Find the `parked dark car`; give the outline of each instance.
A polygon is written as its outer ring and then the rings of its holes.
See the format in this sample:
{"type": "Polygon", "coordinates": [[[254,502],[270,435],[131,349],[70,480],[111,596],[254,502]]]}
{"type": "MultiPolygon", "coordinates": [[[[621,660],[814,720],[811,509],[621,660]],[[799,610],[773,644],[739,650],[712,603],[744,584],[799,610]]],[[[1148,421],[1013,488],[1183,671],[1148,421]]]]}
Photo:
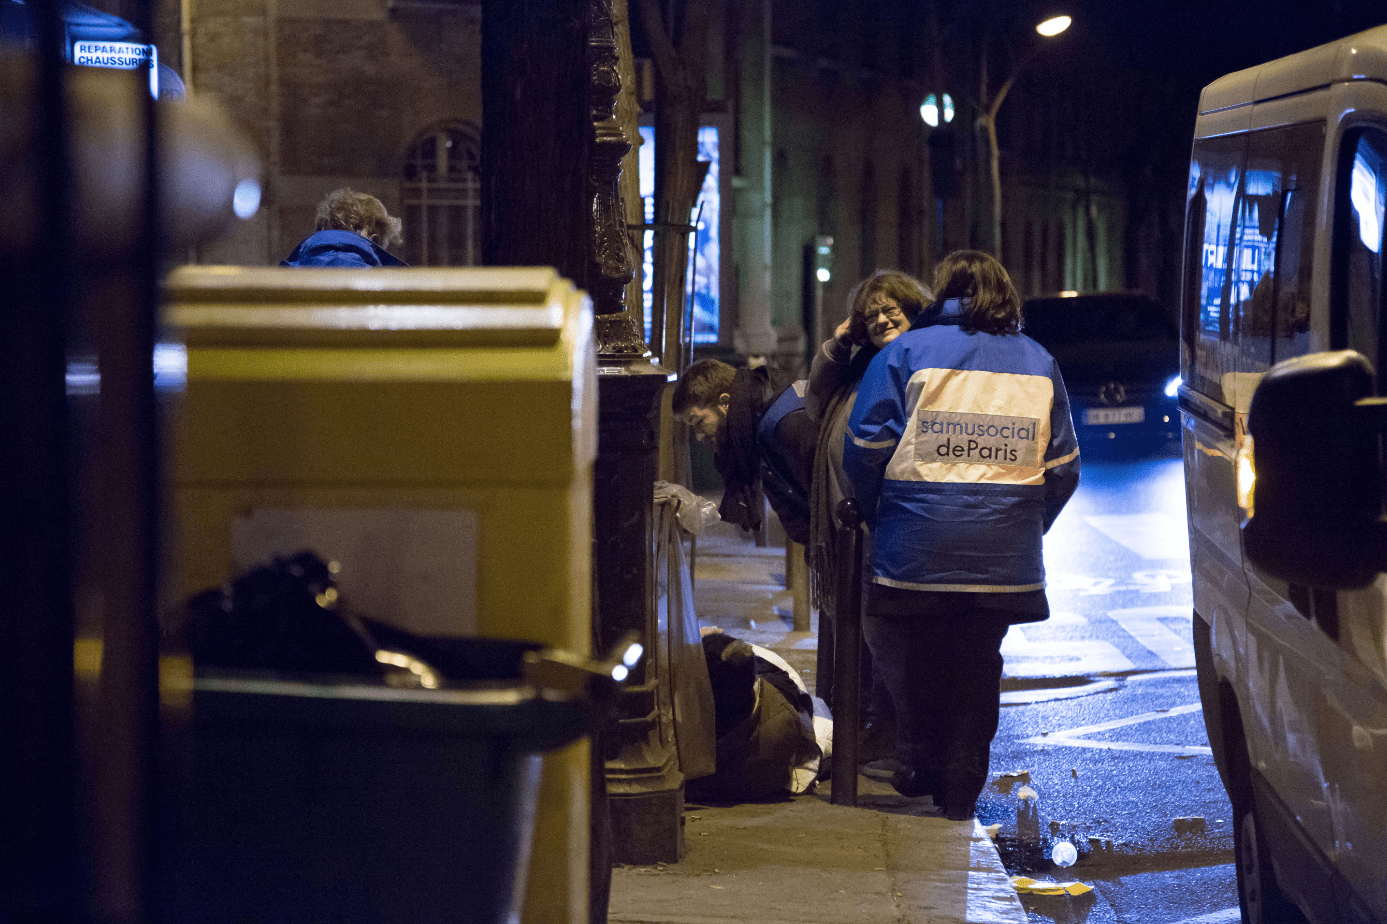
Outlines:
{"type": "Polygon", "coordinates": [[[1081,445],[1107,444],[1132,449],[1153,449],[1178,436],[1180,419],[1175,392],[1179,383],[1179,333],[1169,313],[1152,297],[1134,293],[1094,293],[1028,299],[1023,306],[1024,332],[1045,347],[1057,360],[1069,395],[1074,422],[1081,445]]]}

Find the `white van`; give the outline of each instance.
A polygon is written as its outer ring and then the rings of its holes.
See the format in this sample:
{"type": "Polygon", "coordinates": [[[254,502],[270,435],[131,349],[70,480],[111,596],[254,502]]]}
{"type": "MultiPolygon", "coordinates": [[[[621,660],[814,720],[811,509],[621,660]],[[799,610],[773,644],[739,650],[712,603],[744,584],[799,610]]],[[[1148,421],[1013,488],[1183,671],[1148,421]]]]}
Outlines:
{"type": "Polygon", "coordinates": [[[1381,439],[1387,420],[1373,396],[1387,392],[1374,373],[1387,362],[1383,229],[1387,179],[1387,32],[1386,26],[1224,77],[1202,91],[1189,178],[1182,322],[1180,399],[1194,589],[1194,638],[1204,715],[1217,763],[1234,808],[1238,882],[1244,921],[1387,922],[1387,575],[1387,533],[1380,524],[1384,486],[1381,439]]]}

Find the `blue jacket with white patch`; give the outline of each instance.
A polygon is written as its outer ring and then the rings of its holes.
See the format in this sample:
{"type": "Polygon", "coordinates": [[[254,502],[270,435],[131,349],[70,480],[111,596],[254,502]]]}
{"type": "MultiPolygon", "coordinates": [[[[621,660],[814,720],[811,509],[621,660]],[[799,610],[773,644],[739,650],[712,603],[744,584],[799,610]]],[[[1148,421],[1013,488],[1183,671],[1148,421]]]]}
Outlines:
{"type": "Polygon", "coordinates": [[[873,533],[873,582],[910,590],[972,592],[1024,592],[1044,588],[1041,540],[1077,486],[1081,464],[1066,391],[1056,362],[1045,349],[1026,336],[965,333],[957,324],[964,305],[957,299],[929,308],[916,326],[893,341],[872,361],[860,386],[845,441],[844,466],[873,533]]]}

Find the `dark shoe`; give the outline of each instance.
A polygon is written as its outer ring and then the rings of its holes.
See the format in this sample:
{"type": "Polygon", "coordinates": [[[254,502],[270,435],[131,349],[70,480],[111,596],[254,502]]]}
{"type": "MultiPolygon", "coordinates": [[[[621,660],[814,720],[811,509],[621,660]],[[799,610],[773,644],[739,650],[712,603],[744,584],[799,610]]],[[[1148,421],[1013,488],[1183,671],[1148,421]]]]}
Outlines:
{"type": "Polygon", "coordinates": [[[945,802],[942,815],[949,820],[962,821],[973,819],[975,815],[975,803],[951,803],[945,802]]]}
{"type": "Polygon", "coordinates": [[[896,727],[870,720],[863,727],[858,740],[858,761],[860,765],[887,758],[894,758],[896,753],[896,727]]]}
{"type": "Polygon", "coordinates": [[[933,797],[937,787],[922,773],[902,767],[892,776],[892,785],[899,794],[908,798],[927,796],[933,797]]]}
{"type": "Polygon", "coordinates": [[[894,758],[886,758],[866,763],[860,767],[860,773],[867,777],[891,783],[895,774],[903,770],[903,765],[894,758]]]}

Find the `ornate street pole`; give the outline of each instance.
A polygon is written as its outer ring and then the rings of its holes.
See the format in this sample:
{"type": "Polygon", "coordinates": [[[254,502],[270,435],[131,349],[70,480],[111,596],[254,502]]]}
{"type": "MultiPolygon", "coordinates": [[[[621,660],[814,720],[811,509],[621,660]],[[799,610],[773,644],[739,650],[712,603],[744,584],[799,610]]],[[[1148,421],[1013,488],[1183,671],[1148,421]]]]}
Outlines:
{"type": "Polygon", "coordinates": [[[622,300],[636,263],[620,195],[621,160],[632,147],[613,111],[621,87],[618,39],[614,29],[613,0],[591,0],[592,115],[595,135],[593,167],[596,270],[591,287],[599,338],[599,441],[594,477],[596,593],[595,636],[605,649],[626,632],[639,630],[651,655],[641,662],[641,675],[628,683],[604,745],[613,859],[626,863],[674,862],[682,856],[683,779],[674,745],[672,691],[661,688],[655,668],[660,650],[654,585],[652,512],[658,448],[658,398],[672,374],[651,362],[637,315],[622,300]]]}
{"type": "MultiPolygon", "coordinates": [[[[632,144],[612,112],[622,86],[612,0],[488,0],[483,15],[483,251],[486,265],[550,265],[590,294],[598,343],[598,452],[593,471],[594,543],[593,646],[603,652],[628,630],[640,631],[648,653],[656,651],[652,513],[656,455],[656,400],[671,376],[651,362],[638,319],[623,301],[635,264],[619,190],[620,164],[632,144]]],[[[675,756],[669,691],[661,690],[648,657],[627,684],[613,724],[593,737],[592,918],[603,919],[611,859],[630,863],[677,859],[682,850],[683,779],[675,756]],[[610,823],[604,791],[610,793],[610,823]]]]}
{"type": "Polygon", "coordinates": [[[587,289],[593,300],[601,361],[611,366],[650,358],[639,319],[625,303],[625,288],[634,276],[635,258],[622,201],[620,185],[622,160],[633,147],[616,115],[616,102],[623,88],[612,0],[591,0],[588,43],[591,66],[591,115],[594,132],[592,172],[594,235],[594,272],[587,289]]]}

